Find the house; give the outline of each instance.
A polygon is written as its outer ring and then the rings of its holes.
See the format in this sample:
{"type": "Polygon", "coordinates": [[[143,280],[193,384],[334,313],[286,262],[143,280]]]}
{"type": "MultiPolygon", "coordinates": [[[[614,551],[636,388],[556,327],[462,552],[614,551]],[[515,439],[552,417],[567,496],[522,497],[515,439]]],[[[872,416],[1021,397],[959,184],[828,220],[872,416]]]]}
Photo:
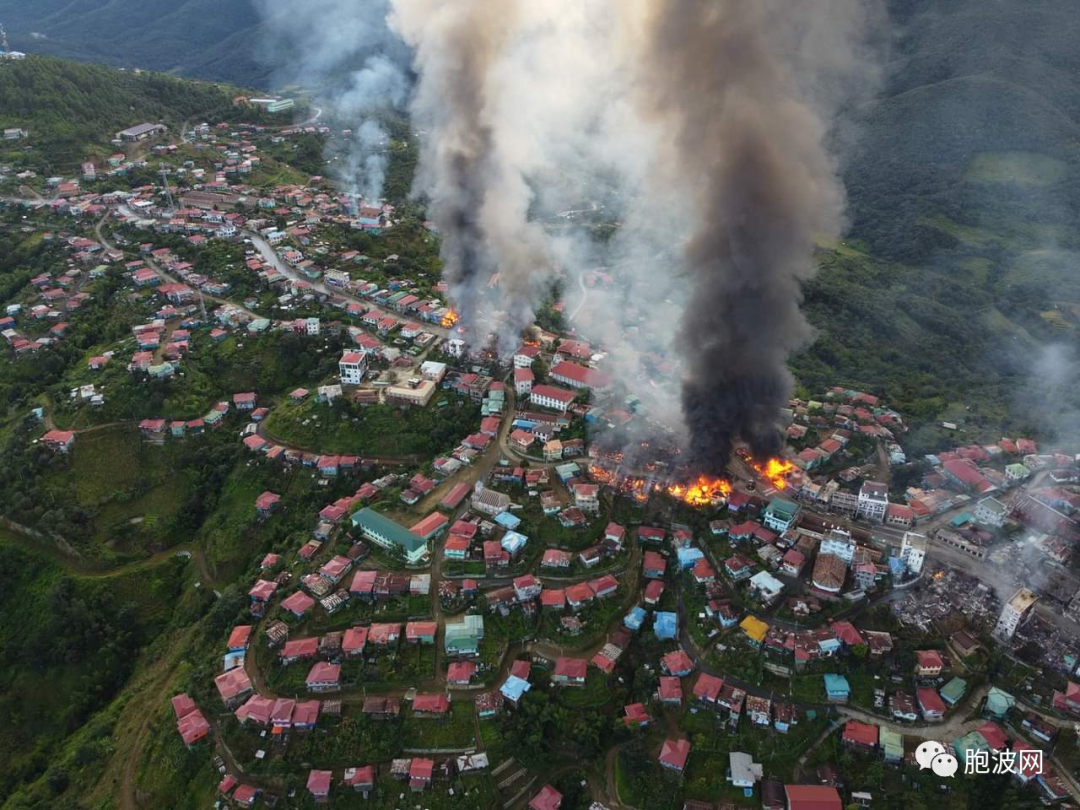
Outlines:
{"type": "Polygon", "coordinates": [[[661,660],[661,666],[663,671],[669,675],[676,677],[684,677],[690,674],[694,668],[694,664],[687,653],[681,649],[669,653],[663,656],[661,660]]]}
{"type": "Polygon", "coordinates": [[[828,673],[823,675],[827,701],[830,703],[847,703],[850,697],[850,687],[848,681],[843,675],[828,673]]]}
{"type": "Polygon", "coordinates": [[[848,720],[841,735],[841,741],[846,747],[867,751],[873,750],[878,745],[878,726],[861,722],[856,720],[848,720]]]}
{"type": "Polygon", "coordinates": [[[549,784],[545,784],[541,789],[530,801],[528,805],[528,810],[559,810],[563,798],[561,793],[549,784]]]}
{"type": "Polygon", "coordinates": [[[427,788],[431,785],[435,764],[433,760],[424,758],[412,758],[408,773],[410,788],[414,791],[421,791],[427,788]]]}
{"type": "Polygon", "coordinates": [[[644,727],[648,725],[651,719],[643,703],[636,703],[624,706],[624,724],[629,727],[644,727]]]}
{"type": "Polygon", "coordinates": [[[339,688],[341,665],[327,662],[317,662],[311,669],[306,679],[307,688],[311,691],[331,691],[339,688]]]}
{"type": "Polygon", "coordinates": [[[469,685],[477,670],[477,665],[470,661],[456,661],[449,664],[447,675],[447,683],[452,686],[465,686],[469,685]]]}
{"type": "Polygon", "coordinates": [[[740,623],[740,627],[750,643],[754,646],[760,647],[764,642],[769,629],[768,624],[751,615],[744,618],[740,623]]]}
{"type": "Polygon", "coordinates": [[[967,684],[965,680],[958,677],[954,677],[945,684],[940,690],[940,696],[948,705],[953,706],[957,705],[962,699],[966,691],[967,684]]]}
{"type": "Polygon", "coordinates": [[[247,411],[254,410],[256,403],[256,394],[252,392],[238,393],[233,395],[233,401],[238,411],[247,411]]]}
{"type": "Polygon", "coordinates": [[[805,555],[795,548],[791,548],[783,555],[781,566],[781,572],[789,576],[795,577],[799,576],[805,564],[805,555]]]}
{"type": "Polygon", "coordinates": [[[405,561],[414,564],[423,559],[428,553],[427,542],[417,535],[384,515],[370,508],[366,507],[353,514],[352,521],[354,528],[358,529],[364,538],[370,540],[387,549],[397,549],[404,555],[405,561]]]}
{"type": "Polygon", "coordinates": [[[332,772],[327,770],[310,770],[307,782],[307,789],[317,802],[324,802],[328,799],[330,791],[332,779],[332,772]]]}
{"type": "Polygon", "coordinates": [[[1008,508],[999,500],[990,495],[978,501],[974,513],[975,521],[981,525],[999,528],[1003,526],[1008,515],[1008,508]]]}
{"type": "Polygon", "coordinates": [[[360,352],[344,352],[339,361],[339,376],[342,385],[361,385],[366,372],[367,359],[366,355],[360,352]]]}
{"type": "Polygon", "coordinates": [[[827,785],[784,785],[784,790],[787,802],[786,810],[842,810],[843,806],[839,793],[835,787],[827,785]]]}
{"type": "Polygon", "coordinates": [[[233,669],[219,675],[215,679],[215,685],[223,702],[228,708],[232,708],[253,691],[253,686],[249,677],[242,667],[233,669]]]}
{"type": "Polygon", "coordinates": [[[918,718],[918,712],[915,700],[908,694],[902,690],[897,690],[892,696],[890,702],[891,713],[894,719],[909,722],[915,722],[918,718]]]}
{"type": "Polygon", "coordinates": [[[862,518],[871,522],[882,523],[888,506],[888,485],[883,483],[868,481],[861,486],[858,497],[857,515],[862,518]]]}
{"type": "Polygon", "coordinates": [[[918,676],[932,678],[939,676],[944,666],[944,662],[940,654],[935,650],[921,650],[916,652],[916,662],[915,671],[918,676]]]}
{"type": "Polygon", "coordinates": [[[366,795],[374,789],[375,773],[375,768],[371,765],[362,767],[345,769],[342,785],[353,788],[355,791],[366,795]]]}
{"type": "Polygon", "coordinates": [[[447,622],[444,627],[444,650],[447,655],[462,656],[474,656],[479,655],[479,646],[484,636],[484,621],[482,616],[471,614],[464,615],[460,622],[447,622]]]}
{"type": "Polygon", "coordinates": [[[699,675],[693,687],[692,692],[694,699],[710,707],[715,707],[724,683],[722,679],[707,673],[702,672],[699,675]]]}
{"type": "Polygon", "coordinates": [[[847,571],[847,563],[839,556],[829,553],[819,553],[816,559],[812,575],[812,583],[814,587],[827,593],[839,593],[843,586],[847,571]]]}
{"type": "Polygon", "coordinates": [[[282,607],[298,618],[302,618],[315,604],[315,600],[302,591],[298,590],[286,599],[282,601],[282,607]]]}
{"type": "Polygon", "coordinates": [[[765,526],[777,532],[784,532],[794,524],[799,511],[799,506],[791,501],[774,496],[770,501],[762,517],[765,526]]]}
{"type": "Polygon", "coordinates": [[[682,687],[680,679],[674,676],[660,676],[657,695],[661,703],[678,706],[682,704],[682,687]]]}
{"type": "Polygon", "coordinates": [[[587,672],[587,660],[565,657],[558,657],[553,673],[553,683],[562,686],[581,686],[585,684],[587,672]]]}
{"type": "Polygon", "coordinates": [[[243,652],[248,646],[253,629],[253,625],[241,625],[233,628],[227,642],[227,648],[229,652],[243,652]]]}
{"type": "Polygon", "coordinates": [[[940,720],[944,715],[946,708],[944,703],[936,690],[929,688],[921,688],[917,690],[917,701],[923,718],[929,721],[940,720]]]}
{"type": "Polygon", "coordinates": [[[658,758],[661,766],[680,773],[684,771],[691,747],[689,739],[681,739],[673,740],[669,739],[664,741],[658,758]]]}
{"type": "Polygon", "coordinates": [[[645,578],[658,579],[663,579],[666,572],[666,562],[665,558],[655,551],[646,551],[644,554],[643,567],[643,574],[645,578]]]}
{"type": "Polygon", "coordinates": [[[50,449],[64,453],[68,453],[75,440],[75,433],[71,431],[51,430],[44,434],[41,441],[50,449]]]}
{"type": "Polygon", "coordinates": [[[536,407],[565,412],[577,396],[577,392],[548,385],[534,385],[529,398],[531,403],[536,407]]]}
{"type": "Polygon", "coordinates": [[[754,762],[750,754],[731,751],[729,755],[729,766],[727,778],[735,788],[751,789],[763,777],[763,765],[754,762]]]}
{"type": "Polygon", "coordinates": [[[450,709],[450,698],[444,693],[437,694],[417,694],[413,700],[413,715],[419,717],[441,717],[446,715],[450,709]]]}

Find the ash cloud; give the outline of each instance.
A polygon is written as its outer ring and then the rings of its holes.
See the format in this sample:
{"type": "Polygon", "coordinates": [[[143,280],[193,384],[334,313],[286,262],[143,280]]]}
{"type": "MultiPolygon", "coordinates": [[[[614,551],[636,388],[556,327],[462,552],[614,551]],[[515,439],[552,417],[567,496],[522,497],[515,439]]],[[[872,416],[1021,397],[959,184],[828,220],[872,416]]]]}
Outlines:
{"type": "Polygon", "coordinates": [[[736,443],[745,441],[757,456],[775,455],[783,445],[777,419],[793,388],[786,357],[811,339],[812,331],[799,309],[802,283],[814,273],[812,254],[815,238],[837,236],[843,228],[844,194],[825,144],[828,127],[840,104],[859,83],[860,43],[868,6],[859,0],[811,0],[801,3],[684,1],[639,4],[632,29],[641,68],[636,75],[636,98],[644,119],[656,122],[665,134],[646,185],[666,199],[677,189],[685,236],[675,261],[676,273],[685,277],[689,290],[675,342],[684,358],[681,404],[688,438],[690,465],[703,472],[722,475],[736,443]]]}
{"type": "Polygon", "coordinates": [[[344,141],[331,141],[326,152],[332,159],[329,170],[348,192],[371,201],[381,200],[388,162],[389,135],[383,123],[385,116],[403,108],[411,89],[408,47],[387,27],[388,0],[304,0],[303,4],[286,0],[257,0],[267,35],[262,54],[266,60],[280,66],[276,80],[283,84],[298,83],[314,92],[317,104],[325,110],[325,121],[333,121],[353,131],[344,141]]]}

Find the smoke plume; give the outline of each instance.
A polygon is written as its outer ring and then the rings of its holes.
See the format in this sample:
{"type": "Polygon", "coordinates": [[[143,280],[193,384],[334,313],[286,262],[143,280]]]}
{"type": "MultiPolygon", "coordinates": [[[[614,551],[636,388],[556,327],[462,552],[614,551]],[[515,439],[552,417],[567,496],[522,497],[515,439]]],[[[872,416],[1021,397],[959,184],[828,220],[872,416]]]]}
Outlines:
{"type": "Polygon", "coordinates": [[[325,113],[320,123],[332,120],[353,132],[344,143],[330,140],[327,152],[331,159],[329,171],[347,192],[372,201],[381,200],[387,167],[390,139],[383,123],[384,116],[403,107],[410,91],[409,52],[404,43],[387,27],[388,0],[304,0],[303,4],[288,0],[256,0],[269,35],[265,57],[281,67],[277,79],[281,83],[299,83],[315,94],[316,103],[325,113]]]}
{"type": "Polygon", "coordinates": [[[680,191],[685,220],[675,268],[686,277],[690,292],[675,338],[685,360],[681,403],[689,437],[691,465],[704,472],[722,474],[737,441],[745,441],[756,456],[775,455],[782,446],[778,420],[793,387],[785,359],[810,339],[812,331],[800,311],[801,284],[814,273],[812,254],[815,238],[839,235],[843,222],[844,196],[825,142],[828,125],[859,62],[856,50],[866,5],[858,0],[802,0],[794,4],[777,0],[676,0],[640,3],[633,21],[639,56],[637,99],[644,118],[657,122],[665,133],[649,184],[666,198],[674,188],[680,191]]]}

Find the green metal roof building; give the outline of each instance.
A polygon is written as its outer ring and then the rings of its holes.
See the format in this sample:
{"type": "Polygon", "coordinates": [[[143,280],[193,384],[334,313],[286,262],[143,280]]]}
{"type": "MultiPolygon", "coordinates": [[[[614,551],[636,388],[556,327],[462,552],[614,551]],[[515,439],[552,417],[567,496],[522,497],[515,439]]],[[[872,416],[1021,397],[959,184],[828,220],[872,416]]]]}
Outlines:
{"type": "Polygon", "coordinates": [[[940,691],[940,696],[945,702],[951,705],[956,705],[963,697],[966,691],[967,686],[966,681],[958,677],[953,677],[940,691]]]}
{"type": "Polygon", "coordinates": [[[387,549],[398,547],[404,552],[405,558],[409,563],[420,562],[428,552],[427,542],[406,528],[382,514],[370,508],[363,508],[352,515],[353,526],[358,529],[364,537],[387,549]]]}
{"type": "Polygon", "coordinates": [[[782,498],[776,497],[771,500],[763,515],[763,522],[769,528],[775,531],[783,532],[791,526],[799,510],[799,505],[782,498]]]}
{"type": "Polygon", "coordinates": [[[1015,704],[1015,698],[1010,694],[996,687],[992,687],[988,693],[985,706],[985,712],[990,715],[996,718],[1004,718],[1008,712],[1015,704]]]}
{"type": "Polygon", "coordinates": [[[444,636],[444,648],[446,653],[450,655],[461,655],[474,656],[479,655],[479,645],[484,636],[484,624],[482,615],[470,615],[463,616],[462,622],[452,623],[446,622],[444,636]]]}
{"type": "Polygon", "coordinates": [[[972,731],[953,742],[953,747],[960,762],[965,764],[971,751],[984,751],[989,754],[992,750],[992,748],[983,736],[977,731],[972,731]]]}
{"type": "Polygon", "coordinates": [[[904,754],[903,738],[900,734],[885,727],[881,727],[879,731],[879,743],[882,749],[883,755],[887,762],[898,762],[903,760],[904,754]]]}

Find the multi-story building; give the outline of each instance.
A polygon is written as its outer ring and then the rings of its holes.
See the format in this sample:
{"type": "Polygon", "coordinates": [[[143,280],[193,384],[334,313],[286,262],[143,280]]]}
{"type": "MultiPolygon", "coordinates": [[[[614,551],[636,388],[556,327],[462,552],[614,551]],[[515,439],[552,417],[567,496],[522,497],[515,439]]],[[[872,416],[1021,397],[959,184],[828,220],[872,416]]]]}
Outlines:
{"type": "Polygon", "coordinates": [[[1003,607],[994,631],[995,636],[1002,639],[1011,639],[1019,627],[1033,614],[1033,610],[1038,598],[1034,593],[1025,587],[1021,587],[1003,607]]]}
{"type": "Polygon", "coordinates": [[[1000,501],[992,496],[988,496],[978,501],[974,513],[975,521],[983,525],[999,528],[1004,525],[1005,520],[1008,513],[1007,507],[1000,501]]]}
{"type": "Polygon", "coordinates": [[[927,547],[927,538],[923,535],[912,532],[905,532],[901,545],[900,556],[909,572],[916,575],[921,572],[925,559],[927,547]]]}
{"type": "Polygon", "coordinates": [[[840,529],[833,529],[822,539],[818,554],[832,554],[842,559],[845,564],[850,564],[854,556],[856,544],[850,533],[840,529]]]}
{"type": "Polygon", "coordinates": [[[857,511],[858,516],[872,522],[883,522],[888,505],[888,488],[886,484],[867,481],[859,491],[857,511]]]}
{"type": "Polygon", "coordinates": [[[357,352],[345,352],[339,360],[339,372],[341,383],[345,385],[360,385],[366,372],[366,360],[364,354],[357,352]]]}

